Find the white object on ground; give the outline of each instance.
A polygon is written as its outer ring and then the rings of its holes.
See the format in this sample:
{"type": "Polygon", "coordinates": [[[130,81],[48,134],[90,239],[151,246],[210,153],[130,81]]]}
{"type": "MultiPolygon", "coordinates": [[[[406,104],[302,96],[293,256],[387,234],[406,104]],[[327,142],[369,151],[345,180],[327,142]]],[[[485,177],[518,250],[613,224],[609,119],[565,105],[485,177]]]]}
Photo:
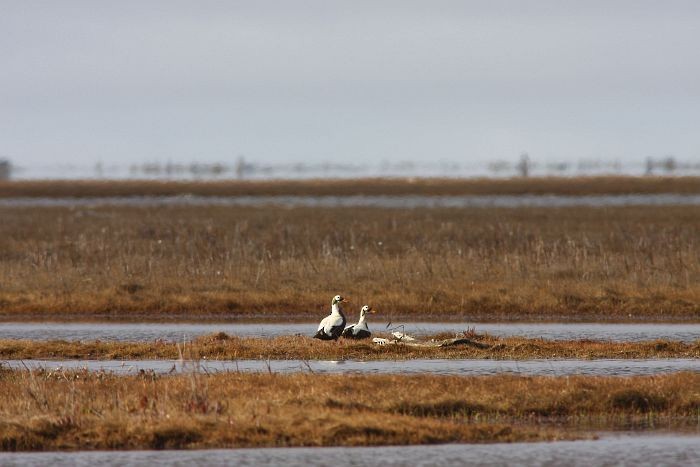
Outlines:
{"type": "Polygon", "coordinates": [[[411,336],[401,332],[395,331],[396,332],[392,332],[392,336],[394,336],[397,340],[410,341],[415,341],[416,339],[415,338],[411,336]]]}

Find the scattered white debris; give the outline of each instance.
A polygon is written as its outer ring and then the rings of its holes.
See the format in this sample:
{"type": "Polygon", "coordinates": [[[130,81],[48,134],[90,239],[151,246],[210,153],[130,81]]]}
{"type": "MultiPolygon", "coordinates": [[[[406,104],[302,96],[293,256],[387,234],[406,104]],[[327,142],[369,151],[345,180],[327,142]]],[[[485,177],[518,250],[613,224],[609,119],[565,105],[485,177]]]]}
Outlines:
{"type": "Polygon", "coordinates": [[[392,332],[392,336],[394,336],[397,340],[410,342],[416,340],[415,338],[402,332],[394,331],[396,332],[392,332]]]}
{"type": "Polygon", "coordinates": [[[372,342],[379,345],[385,345],[390,343],[390,341],[388,339],[375,337],[375,338],[372,339],[372,342]]]}
{"type": "Polygon", "coordinates": [[[414,347],[446,347],[462,345],[466,345],[481,349],[485,349],[489,348],[489,345],[471,340],[466,338],[457,338],[447,339],[440,341],[430,340],[432,341],[418,341],[414,338],[400,333],[393,333],[393,339],[378,338],[376,337],[372,339],[372,342],[378,345],[402,345],[414,347]]]}

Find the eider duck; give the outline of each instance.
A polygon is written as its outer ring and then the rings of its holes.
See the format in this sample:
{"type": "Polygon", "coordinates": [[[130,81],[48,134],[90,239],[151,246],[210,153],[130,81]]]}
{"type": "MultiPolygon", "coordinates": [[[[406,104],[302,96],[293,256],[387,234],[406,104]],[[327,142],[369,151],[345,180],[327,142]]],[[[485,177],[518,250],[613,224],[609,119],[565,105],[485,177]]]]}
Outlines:
{"type": "Polygon", "coordinates": [[[346,319],[343,313],[341,303],[347,302],[341,295],[336,295],[332,301],[331,313],[320,322],[318,329],[314,337],[315,338],[323,340],[337,340],[343,331],[346,323],[346,319]]]}
{"type": "Polygon", "coordinates": [[[357,339],[365,339],[371,336],[366,319],[366,313],[373,313],[377,312],[368,305],[364,305],[360,312],[360,317],[358,323],[349,325],[343,330],[342,335],[344,338],[357,339]]]}

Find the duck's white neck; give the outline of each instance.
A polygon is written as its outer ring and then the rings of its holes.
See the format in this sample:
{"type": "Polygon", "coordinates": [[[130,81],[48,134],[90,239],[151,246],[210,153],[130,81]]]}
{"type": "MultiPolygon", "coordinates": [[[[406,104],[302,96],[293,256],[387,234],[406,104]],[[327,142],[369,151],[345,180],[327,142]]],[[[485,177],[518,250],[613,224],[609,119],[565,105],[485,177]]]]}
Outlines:
{"type": "Polygon", "coordinates": [[[334,315],[342,315],[342,308],[339,303],[336,303],[332,304],[332,309],[331,314],[334,315]]]}
{"type": "Polygon", "coordinates": [[[359,324],[363,324],[366,320],[366,315],[365,313],[361,313],[360,316],[358,323],[359,324]]]}

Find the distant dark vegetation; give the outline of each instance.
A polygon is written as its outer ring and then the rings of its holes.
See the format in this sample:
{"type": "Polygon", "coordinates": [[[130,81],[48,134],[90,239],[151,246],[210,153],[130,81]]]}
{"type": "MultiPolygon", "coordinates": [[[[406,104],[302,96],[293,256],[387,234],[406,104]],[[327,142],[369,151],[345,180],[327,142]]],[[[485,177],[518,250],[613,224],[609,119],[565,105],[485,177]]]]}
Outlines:
{"type": "Polygon", "coordinates": [[[534,195],[555,194],[559,195],[640,194],[668,193],[685,194],[700,194],[700,177],[573,177],[566,178],[457,179],[439,178],[318,179],[308,180],[247,181],[243,180],[213,181],[102,181],[90,180],[68,181],[0,181],[0,197],[96,197],[119,196],[167,196],[187,194],[209,196],[303,195],[307,196],[382,195],[512,195],[527,194],[534,195]]]}

